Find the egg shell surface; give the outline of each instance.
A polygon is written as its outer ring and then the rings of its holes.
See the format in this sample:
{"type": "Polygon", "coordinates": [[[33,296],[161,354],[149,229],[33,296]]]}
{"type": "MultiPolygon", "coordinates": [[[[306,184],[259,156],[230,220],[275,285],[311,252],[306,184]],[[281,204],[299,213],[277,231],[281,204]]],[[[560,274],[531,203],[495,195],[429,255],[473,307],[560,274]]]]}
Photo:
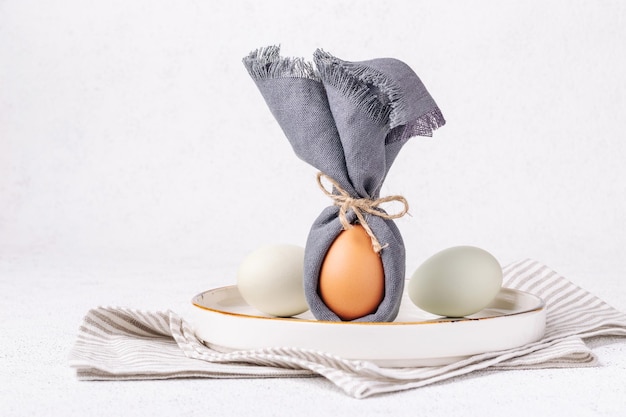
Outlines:
{"type": "Polygon", "coordinates": [[[484,308],[493,300],[500,290],[502,283],[502,270],[501,266],[495,257],[483,249],[471,246],[458,246],[443,250],[430,257],[419,266],[410,279],[407,290],[410,298],[414,304],[423,310],[438,315],[452,317],[462,317],[476,313],[484,308]]]}
{"type": "Polygon", "coordinates": [[[328,249],[320,270],[319,283],[319,295],[328,308],[336,314],[342,320],[353,320],[374,312],[383,300],[385,287],[384,270],[381,258],[372,248],[372,242],[370,237],[361,225],[355,225],[350,229],[342,231],[328,249]]]}
{"type": "Polygon", "coordinates": [[[241,263],[237,272],[237,284],[240,294],[247,303],[263,313],[279,317],[287,317],[303,313],[309,309],[305,296],[303,282],[304,248],[294,245],[267,245],[259,248],[248,255],[241,263]]]}

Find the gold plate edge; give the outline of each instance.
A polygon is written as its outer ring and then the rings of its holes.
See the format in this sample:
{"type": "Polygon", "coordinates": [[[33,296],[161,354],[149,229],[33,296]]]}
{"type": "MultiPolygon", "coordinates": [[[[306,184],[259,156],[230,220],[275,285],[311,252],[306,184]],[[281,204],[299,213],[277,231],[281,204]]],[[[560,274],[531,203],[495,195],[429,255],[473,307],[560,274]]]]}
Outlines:
{"type": "Polygon", "coordinates": [[[207,290],[195,295],[191,301],[194,306],[204,310],[219,314],[241,318],[291,322],[296,323],[311,323],[322,324],[345,325],[393,326],[437,324],[479,321],[508,317],[537,312],[545,309],[545,302],[540,296],[523,291],[511,288],[503,287],[503,289],[512,291],[530,296],[535,298],[539,301],[539,305],[532,309],[517,312],[509,314],[494,316],[471,318],[473,317],[449,318],[444,317],[431,320],[406,322],[360,322],[350,321],[346,322],[302,319],[290,317],[268,317],[237,313],[220,310],[201,305],[197,300],[205,294],[211,292],[236,288],[236,285],[230,285],[207,290]]]}

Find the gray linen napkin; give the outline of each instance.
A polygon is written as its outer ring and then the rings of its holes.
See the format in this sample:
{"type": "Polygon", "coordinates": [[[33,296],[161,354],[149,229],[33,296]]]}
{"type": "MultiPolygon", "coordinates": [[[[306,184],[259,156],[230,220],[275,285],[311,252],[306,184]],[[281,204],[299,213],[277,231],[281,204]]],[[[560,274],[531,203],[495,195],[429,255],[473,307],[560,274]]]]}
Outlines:
{"type": "MultiPolygon", "coordinates": [[[[358,62],[344,61],[318,49],[314,54],[315,66],[300,58],[281,57],[277,45],[254,50],[243,60],[244,64],[297,156],[331,178],[351,197],[372,201],[378,198],[384,180],[401,148],[412,136],[431,136],[434,130],[446,124],[440,110],[420,79],[407,64],[392,58],[381,58],[358,62]]],[[[359,318],[354,321],[393,321],[399,310],[405,279],[405,249],[401,234],[392,219],[381,217],[377,212],[388,213],[376,206],[376,211],[363,218],[380,244],[385,246],[380,253],[385,279],[385,294],[376,311],[359,318]]],[[[316,318],[321,320],[340,321],[339,317],[325,305],[318,293],[319,275],[322,263],[330,246],[343,229],[339,206],[333,205],[324,209],[312,224],[305,247],[304,274],[305,295],[311,311],[316,318]]],[[[350,210],[346,219],[349,224],[356,221],[355,210],[350,210]]]]}
{"type": "Polygon", "coordinates": [[[369,362],[348,360],[321,352],[291,348],[270,348],[259,350],[221,353],[207,347],[196,338],[189,324],[175,312],[151,312],[125,308],[101,307],[90,310],[85,317],[70,355],[70,366],[76,369],[79,380],[127,380],[185,378],[189,377],[226,378],[324,376],[352,397],[363,398],[377,394],[416,388],[482,369],[523,369],[561,367],[597,366],[597,358],[582,339],[603,335],[626,336],[626,314],[620,312],[539,262],[523,259],[504,268],[504,286],[536,294],[545,300],[547,312],[546,332],[541,340],[518,348],[475,355],[444,366],[407,368],[383,368],[369,362]]]}

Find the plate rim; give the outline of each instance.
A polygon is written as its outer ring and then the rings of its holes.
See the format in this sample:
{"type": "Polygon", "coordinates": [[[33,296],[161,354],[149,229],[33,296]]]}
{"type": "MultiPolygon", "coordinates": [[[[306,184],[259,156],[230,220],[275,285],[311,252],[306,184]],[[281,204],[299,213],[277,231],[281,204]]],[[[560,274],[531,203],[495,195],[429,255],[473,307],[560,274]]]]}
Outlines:
{"type": "Polygon", "coordinates": [[[449,317],[439,316],[433,319],[417,321],[391,322],[342,321],[333,321],[301,318],[289,317],[270,317],[225,311],[201,305],[197,300],[205,294],[211,292],[224,291],[234,289],[238,291],[237,285],[227,285],[200,292],[192,297],[191,302],[194,307],[214,313],[228,316],[232,316],[243,319],[255,319],[275,321],[283,321],[295,323],[305,323],[347,325],[372,326],[396,326],[437,324],[480,321],[527,314],[540,311],[546,308],[545,301],[540,297],[534,294],[524,291],[502,286],[496,297],[503,292],[508,292],[519,293],[537,300],[539,305],[533,308],[511,313],[482,317],[449,317]]]}

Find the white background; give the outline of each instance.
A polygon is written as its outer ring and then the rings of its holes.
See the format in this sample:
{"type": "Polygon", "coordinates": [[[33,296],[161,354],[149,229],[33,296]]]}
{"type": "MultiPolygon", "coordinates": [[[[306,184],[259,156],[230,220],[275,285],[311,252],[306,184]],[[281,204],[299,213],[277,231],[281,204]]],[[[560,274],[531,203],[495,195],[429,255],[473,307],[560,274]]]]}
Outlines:
{"type": "MultiPolygon", "coordinates": [[[[63,276],[69,304],[73,283],[84,283],[85,272],[108,284],[108,291],[93,291],[80,306],[123,303],[170,309],[166,295],[149,304],[150,286],[137,299],[114,292],[115,283],[164,268],[169,272],[148,278],[151,285],[191,295],[215,285],[234,284],[237,265],[246,254],[261,244],[283,242],[303,245],[311,223],[328,202],[315,185],[315,170],[296,157],[241,63],[241,57],[260,46],[282,44],[283,54],[309,57],[319,47],[347,61],[389,56],[403,60],[416,71],[441,108],[448,123],[431,138],[414,138],[403,148],[383,188],[383,194],[402,194],[409,200],[411,215],[397,221],[406,243],[408,275],[429,255],[452,245],[471,244],[491,251],[503,265],[522,258],[538,259],[617,307],[625,307],[626,248],[626,5],[620,1],[314,1],[190,1],[5,0],[0,2],[0,258],[6,265],[0,278],[12,298],[37,293],[47,265],[80,270],[63,276]],[[18,273],[26,265],[37,265],[39,273],[18,273]],[[118,274],[107,279],[101,268],[106,264],[118,274]]],[[[81,318],[72,316],[71,326],[81,318]]]]}
{"type": "Polygon", "coordinates": [[[309,57],[317,46],[350,61],[390,55],[406,61],[419,74],[449,121],[432,139],[414,138],[402,151],[386,183],[386,191],[407,196],[412,216],[398,221],[406,241],[410,269],[434,251],[458,244],[475,244],[493,252],[503,263],[531,256],[551,264],[604,269],[607,262],[625,272],[626,220],[625,61],[626,26],[621,2],[467,2],[447,3],[321,1],[316,3],[278,2],[200,2],[4,1],[1,8],[0,127],[0,245],[3,253],[53,253],[65,256],[119,256],[148,259],[202,257],[208,265],[227,254],[240,255],[267,241],[303,244],[311,222],[327,203],[315,185],[313,169],[296,158],[240,62],[242,57],[255,47],[282,43],[284,54],[309,57]]]}

